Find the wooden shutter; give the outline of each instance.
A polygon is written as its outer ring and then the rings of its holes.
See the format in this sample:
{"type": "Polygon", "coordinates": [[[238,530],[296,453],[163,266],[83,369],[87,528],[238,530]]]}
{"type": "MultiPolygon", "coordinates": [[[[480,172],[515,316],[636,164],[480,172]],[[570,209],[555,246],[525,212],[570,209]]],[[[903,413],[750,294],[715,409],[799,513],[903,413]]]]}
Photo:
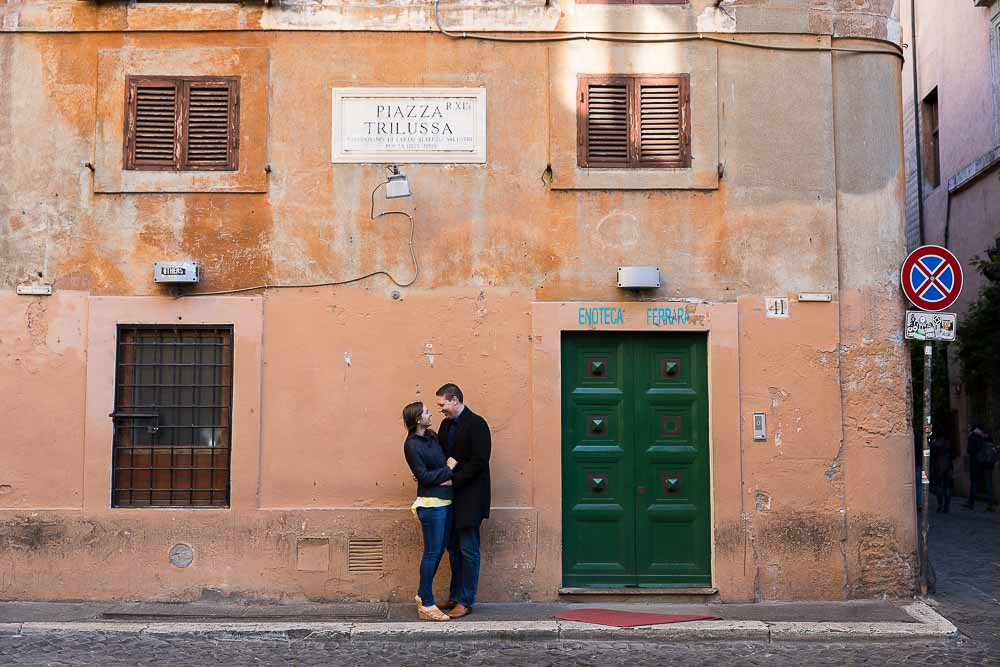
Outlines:
{"type": "Polygon", "coordinates": [[[578,162],[581,167],[602,167],[629,166],[629,79],[624,77],[582,76],[578,82],[578,162]]]}
{"type": "Polygon", "coordinates": [[[126,169],[176,169],[179,161],[178,141],[179,129],[180,91],[177,79],[147,78],[129,78],[126,105],[126,142],[125,161],[126,169]]]}
{"type": "Polygon", "coordinates": [[[683,167],[690,166],[688,119],[688,94],[687,77],[637,77],[634,81],[633,100],[636,142],[632,159],[638,166],[683,167]]]}
{"type": "Polygon", "coordinates": [[[238,80],[234,78],[192,79],[183,81],[184,112],[182,151],[182,170],[235,170],[238,138],[238,80]]]}
{"type": "Polygon", "coordinates": [[[687,75],[581,75],[578,79],[578,166],[594,168],[636,168],[640,167],[685,168],[691,165],[689,80],[687,75]]]}
{"type": "Polygon", "coordinates": [[[156,170],[175,171],[236,170],[238,165],[239,81],[238,77],[129,77],[127,81],[125,144],[125,168],[132,170],[156,170]]]}

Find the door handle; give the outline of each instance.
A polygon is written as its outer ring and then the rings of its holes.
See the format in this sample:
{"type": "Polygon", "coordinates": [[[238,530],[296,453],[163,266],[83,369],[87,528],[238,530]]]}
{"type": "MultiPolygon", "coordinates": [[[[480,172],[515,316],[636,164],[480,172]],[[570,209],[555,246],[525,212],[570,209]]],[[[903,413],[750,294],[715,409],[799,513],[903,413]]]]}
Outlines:
{"type": "Polygon", "coordinates": [[[108,415],[113,419],[118,418],[154,418],[154,419],[159,417],[159,413],[137,413],[117,412],[113,412],[108,415]]]}
{"type": "Polygon", "coordinates": [[[642,484],[637,487],[637,491],[638,495],[643,495],[645,492],[645,488],[642,484]]]}

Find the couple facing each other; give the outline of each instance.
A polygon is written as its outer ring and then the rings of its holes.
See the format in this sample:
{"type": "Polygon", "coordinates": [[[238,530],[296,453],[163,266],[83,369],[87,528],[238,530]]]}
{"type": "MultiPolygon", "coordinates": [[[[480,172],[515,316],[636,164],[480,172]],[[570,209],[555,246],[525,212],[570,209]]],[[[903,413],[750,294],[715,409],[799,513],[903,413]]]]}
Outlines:
{"type": "Polygon", "coordinates": [[[423,402],[410,403],[402,410],[403,421],[408,433],[404,446],[404,455],[418,486],[412,509],[421,523],[425,549],[419,567],[419,589],[415,598],[420,620],[444,621],[462,617],[471,612],[475,603],[480,569],[480,523],[489,516],[491,433],[486,421],[464,405],[464,395],[457,385],[449,383],[436,390],[436,405],[444,417],[437,434],[432,430],[433,414],[423,402]],[[436,606],[433,593],[433,580],[445,548],[449,553],[451,572],[449,599],[445,604],[436,606]]]}

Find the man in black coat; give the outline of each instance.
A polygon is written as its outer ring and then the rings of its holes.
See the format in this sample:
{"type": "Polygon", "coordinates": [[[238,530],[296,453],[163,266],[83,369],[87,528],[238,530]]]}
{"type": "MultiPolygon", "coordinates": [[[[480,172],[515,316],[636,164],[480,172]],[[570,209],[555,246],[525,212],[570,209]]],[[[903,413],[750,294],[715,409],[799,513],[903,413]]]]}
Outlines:
{"type": "Polygon", "coordinates": [[[452,618],[459,618],[471,612],[476,599],[480,567],[480,539],[479,531],[482,520],[489,517],[490,503],[490,477],[489,462],[491,451],[491,433],[486,421],[464,405],[464,397],[459,387],[449,382],[436,391],[437,406],[445,418],[440,425],[438,437],[447,455],[457,461],[452,478],[454,494],[453,501],[454,521],[448,547],[452,575],[449,602],[439,608],[446,609],[452,618]]]}

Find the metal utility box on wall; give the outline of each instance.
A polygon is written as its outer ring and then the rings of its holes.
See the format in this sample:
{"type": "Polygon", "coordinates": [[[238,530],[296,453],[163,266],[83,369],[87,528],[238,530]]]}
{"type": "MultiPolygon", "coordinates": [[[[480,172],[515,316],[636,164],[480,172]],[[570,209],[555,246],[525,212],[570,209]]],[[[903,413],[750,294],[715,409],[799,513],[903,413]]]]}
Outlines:
{"type": "Polygon", "coordinates": [[[200,268],[198,262],[188,261],[171,261],[167,262],[154,262],[154,282],[159,283],[182,283],[189,284],[198,283],[200,278],[200,268]]]}
{"type": "Polygon", "coordinates": [[[661,285],[659,267],[651,266],[627,266],[618,268],[618,287],[623,288],[639,289],[650,288],[659,288],[661,285]]]}

